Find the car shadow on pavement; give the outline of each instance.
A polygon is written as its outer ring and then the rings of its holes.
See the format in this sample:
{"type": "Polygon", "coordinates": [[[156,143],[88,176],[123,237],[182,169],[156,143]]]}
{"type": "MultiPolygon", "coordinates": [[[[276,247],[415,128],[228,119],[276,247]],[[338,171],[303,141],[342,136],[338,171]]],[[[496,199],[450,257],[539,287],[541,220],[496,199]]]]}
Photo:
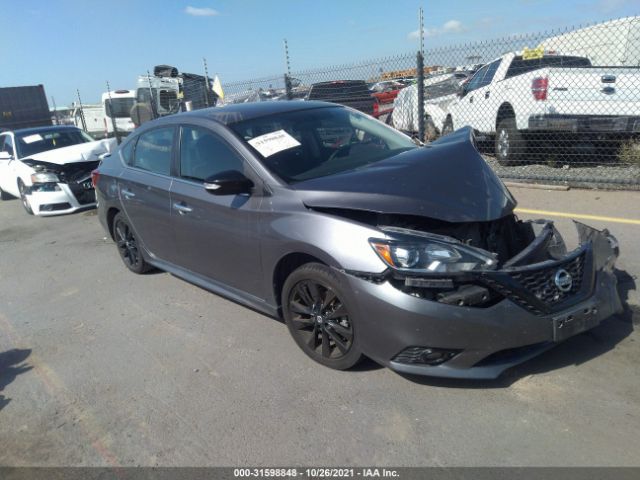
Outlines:
{"type": "Polygon", "coordinates": [[[532,359],[505,371],[498,379],[490,380],[455,379],[419,376],[415,375],[399,374],[410,381],[424,385],[454,388],[477,389],[507,388],[519,380],[528,376],[557,370],[572,365],[581,365],[615,348],[619,343],[633,332],[634,326],[640,323],[640,308],[636,305],[628,305],[629,292],[636,289],[635,279],[625,271],[616,270],[616,276],[618,280],[618,290],[624,309],[622,313],[614,315],[602,321],[600,325],[588,331],[570,338],[551,349],[532,359]]]}
{"type": "Polygon", "coordinates": [[[32,369],[32,367],[23,363],[31,353],[31,349],[14,349],[4,352],[0,352],[0,411],[12,400],[2,395],[4,388],[12,382],[18,375],[23,373],[32,369]]]}

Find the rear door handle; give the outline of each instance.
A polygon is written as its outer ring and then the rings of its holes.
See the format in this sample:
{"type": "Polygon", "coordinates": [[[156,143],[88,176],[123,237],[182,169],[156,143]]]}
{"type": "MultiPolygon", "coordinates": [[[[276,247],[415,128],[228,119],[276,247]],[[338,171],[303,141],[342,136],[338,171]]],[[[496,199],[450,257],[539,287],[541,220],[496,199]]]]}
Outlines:
{"type": "Polygon", "coordinates": [[[173,206],[178,212],[179,214],[184,215],[184,214],[192,212],[193,210],[192,208],[187,206],[186,204],[180,202],[178,203],[174,203],[173,206]]]}
{"type": "Polygon", "coordinates": [[[128,199],[135,197],[135,194],[132,192],[126,189],[122,189],[121,192],[124,197],[128,199]]]}
{"type": "Polygon", "coordinates": [[[490,95],[490,91],[487,91],[485,94],[485,99],[488,99],[490,95]]]}
{"type": "Polygon", "coordinates": [[[473,103],[473,101],[474,97],[472,95],[469,99],[469,102],[472,103],[473,103]]]}

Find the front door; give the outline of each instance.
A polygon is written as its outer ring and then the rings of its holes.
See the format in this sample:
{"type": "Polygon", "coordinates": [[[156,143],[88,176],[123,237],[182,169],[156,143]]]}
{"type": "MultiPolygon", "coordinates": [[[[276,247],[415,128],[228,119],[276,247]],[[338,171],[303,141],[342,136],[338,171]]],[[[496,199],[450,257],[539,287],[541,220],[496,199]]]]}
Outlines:
{"type": "Polygon", "coordinates": [[[215,195],[205,190],[203,184],[205,179],[220,172],[234,170],[241,172],[259,184],[259,180],[237,151],[217,134],[203,126],[181,126],[179,157],[179,172],[171,188],[171,212],[176,238],[176,249],[179,256],[178,265],[206,278],[247,292],[259,298],[264,298],[260,287],[262,278],[259,248],[259,221],[262,198],[261,188],[254,188],[252,195],[215,195]]]}

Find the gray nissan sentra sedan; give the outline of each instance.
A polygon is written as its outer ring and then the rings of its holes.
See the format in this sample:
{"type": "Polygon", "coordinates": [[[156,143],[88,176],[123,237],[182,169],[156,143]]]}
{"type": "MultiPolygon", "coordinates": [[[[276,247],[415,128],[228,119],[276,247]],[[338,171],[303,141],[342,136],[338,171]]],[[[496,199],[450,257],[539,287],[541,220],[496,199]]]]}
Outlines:
{"type": "Polygon", "coordinates": [[[426,147],[418,147],[408,137],[355,110],[327,103],[290,101],[234,105],[174,115],[150,122],[137,130],[92,174],[99,203],[99,219],[114,241],[125,265],[136,274],[156,267],[256,310],[284,319],[294,340],[307,355],[325,366],[344,370],[355,365],[364,355],[395,370],[407,373],[464,378],[495,378],[506,369],[540,353],[567,338],[594,327],[621,308],[613,271],[619,248],[613,235],[576,223],[581,245],[569,252],[551,221],[521,221],[514,215],[515,199],[477,152],[470,129],[462,129],[426,147]]]}

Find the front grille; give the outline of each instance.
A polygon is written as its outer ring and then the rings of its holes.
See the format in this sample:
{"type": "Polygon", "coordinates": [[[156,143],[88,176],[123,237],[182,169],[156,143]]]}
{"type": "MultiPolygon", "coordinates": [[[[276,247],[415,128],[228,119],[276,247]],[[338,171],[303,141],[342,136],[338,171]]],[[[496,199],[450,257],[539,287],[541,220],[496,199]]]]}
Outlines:
{"type": "Polygon", "coordinates": [[[586,253],[584,251],[575,257],[564,262],[535,269],[524,269],[507,273],[499,276],[483,278],[483,282],[494,291],[513,301],[527,310],[537,315],[543,315],[552,311],[555,307],[577,298],[583,287],[585,276],[586,253]],[[564,269],[571,275],[572,283],[570,289],[564,292],[555,284],[555,276],[560,269],[564,269]]]}
{"type": "Polygon", "coordinates": [[[74,196],[80,205],[84,205],[94,203],[96,202],[96,197],[94,188],[86,188],[83,184],[91,181],[87,179],[85,182],[79,183],[69,183],[68,185],[74,196]]]}
{"type": "Polygon", "coordinates": [[[563,301],[579,292],[582,285],[583,272],[584,266],[584,253],[567,263],[560,266],[555,266],[538,270],[520,272],[511,274],[511,277],[537,298],[546,304],[552,306],[563,301]],[[572,281],[571,288],[565,292],[559,289],[555,284],[554,277],[560,268],[564,269],[571,275],[572,281]]]}

